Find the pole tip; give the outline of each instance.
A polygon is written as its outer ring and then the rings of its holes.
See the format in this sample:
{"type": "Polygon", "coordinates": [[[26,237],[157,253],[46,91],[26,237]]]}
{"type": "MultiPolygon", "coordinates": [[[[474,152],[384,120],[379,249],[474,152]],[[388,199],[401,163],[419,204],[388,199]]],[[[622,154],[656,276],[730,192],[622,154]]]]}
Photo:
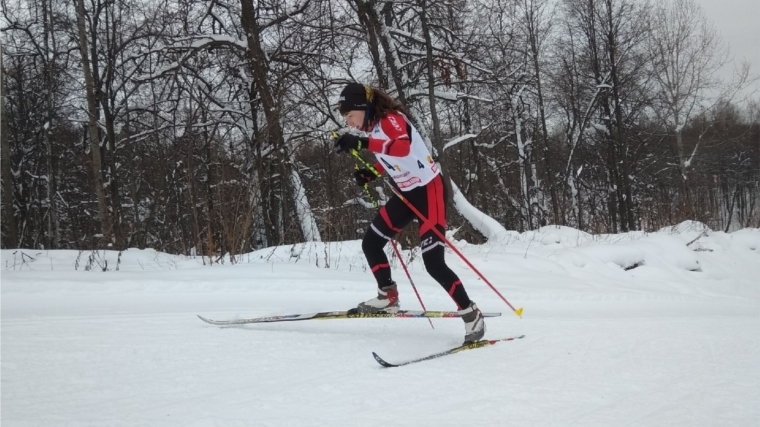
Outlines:
{"type": "Polygon", "coordinates": [[[515,313],[518,317],[522,318],[523,308],[521,307],[516,310],[515,309],[515,313]]]}

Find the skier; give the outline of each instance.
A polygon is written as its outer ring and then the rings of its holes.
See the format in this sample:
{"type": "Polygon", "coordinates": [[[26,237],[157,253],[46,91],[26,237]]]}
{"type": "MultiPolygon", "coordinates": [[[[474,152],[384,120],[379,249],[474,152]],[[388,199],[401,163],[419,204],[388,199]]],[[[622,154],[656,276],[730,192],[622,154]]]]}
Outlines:
{"type": "MultiPolygon", "coordinates": [[[[475,303],[471,301],[461,281],[444,261],[444,243],[431,227],[435,228],[443,234],[446,228],[444,183],[438,165],[433,159],[420,135],[411,123],[403,106],[382,90],[352,82],[344,88],[340,95],[338,109],[345,119],[349,127],[369,133],[368,137],[346,132],[336,140],[337,153],[366,149],[374,153],[377,159],[374,167],[380,174],[388,172],[405,199],[411,203],[426,219],[420,219],[421,252],[426,270],[448,293],[454,301],[465,324],[465,344],[480,340],[485,334],[484,318],[475,303]]],[[[377,297],[358,304],[357,311],[361,313],[394,312],[399,311],[399,296],[396,283],[392,279],[388,260],[383,249],[387,242],[391,239],[415,218],[415,213],[395,194],[379,211],[363,237],[362,248],[378,285],[377,297]]],[[[377,178],[367,167],[354,171],[355,182],[361,187],[377,178]]]]}

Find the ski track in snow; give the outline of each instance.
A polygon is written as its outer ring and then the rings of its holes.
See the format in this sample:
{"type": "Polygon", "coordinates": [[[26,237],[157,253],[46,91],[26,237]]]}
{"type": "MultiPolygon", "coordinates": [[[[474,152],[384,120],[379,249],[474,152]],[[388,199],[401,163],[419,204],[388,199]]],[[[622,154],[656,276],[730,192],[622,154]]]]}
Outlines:
{"type": "MultiPolygon", "coordinates": [[[[372,350],[393,364],[457,346],[463,337],[463,325],[458,319],[434,319],[435,330],[423,319],[349,319],[219,327],[202,323],[196,313],[215,319],[346,309],[372,294],[370,274],[354,267],[316,268],[313,263],[256,263],[208,268],[180,259],[171,271],[141,271],[129,256],[143,259],[143,269],[156,254],[125,251],[124,271],[98,272],[73,271],[73,256],[62,251],[36,256],[47,268],[7,269],[12,252],[3,250],[2,291],[2,426],[390,426],[456,426],[467,424],[509,426],[760,426],[760,291],[760,253],[725,245],[726,234],[704,242],[714,252],[668,252],[668,242],[646,250],[650,242],[630,241],[644,252],[622,251],[619,260],[668,253],[675,258],[660,266],[655,259],[629,272],[605,264],[616,254],[594,255],[594,250],[540,244],[536,249],[506,245],[506,250],[462,246],[514,305],[526,307],[524,319],[519,319],[449,253],[448,259],[465,280],[470,296],[486,311],[503,311],[503,317],[487,319],[488,337],[495,338],[525,334],[525,338],[400,368],[383,369],[371,358],[372,350]],[[696,259],[702,272],[685,270],[696,259]]],[[[413,262],[412,273],[429,309],[453,309],[447,295],[413,262]]],[[[420,308],[400,269],[393,272],[402,285],[402,306],[414,310],[420,308]]]]}

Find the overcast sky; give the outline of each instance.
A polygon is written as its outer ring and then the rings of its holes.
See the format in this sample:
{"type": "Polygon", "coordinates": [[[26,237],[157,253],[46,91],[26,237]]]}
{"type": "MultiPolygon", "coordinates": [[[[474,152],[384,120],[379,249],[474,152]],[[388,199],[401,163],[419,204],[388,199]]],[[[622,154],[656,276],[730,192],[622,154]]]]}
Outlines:
{"type": "MultiPolygon", "coordinates": [[[[756,76],[760,75],[760,0],[695,0],[703,9],[708,19],[712,20],[716,28],[722,35],[724,40],[730,47],[730,51],[735,60],[734,66],[738,68],[742,59],[749,61],[752,68],[751,72],[756,76]]],[[[730,78],[732,71],[732,67],[728,66],[723,72],[724,78],[730,78]]],[[[760,82],[754,85],[755,89],[760,90],[760,82]]],[[[760,93],[756,93],[753,98],[760,99],[760,93]]]]}

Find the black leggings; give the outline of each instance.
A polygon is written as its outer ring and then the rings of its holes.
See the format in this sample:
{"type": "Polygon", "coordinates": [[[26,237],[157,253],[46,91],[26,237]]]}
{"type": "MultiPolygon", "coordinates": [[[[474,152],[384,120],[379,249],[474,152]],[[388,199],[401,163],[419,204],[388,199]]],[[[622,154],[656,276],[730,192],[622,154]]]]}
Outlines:
{"type": "MultiPolygon", "coordinates": [[[[422,257],[427,271],[450,295],[460,310],[469,306],[471,302],[460,279],[446,264],[444,258],[444,242],[430,227],[435,227],[441,234],[445,233],[446,222],[445,215],[445,199],[442,179],[439,175],[426,185],[402,193],[406,200],[412,204],[419,212],[427,218],[427,222],[420,220],[420,233],[422,257]]],[[[416,217],[415,213],[395,194],[378,213],[367,230],[363,239],[362,248],[380,289],[392,283],[389,262],[383,248],[390,240],[416,217]]]]}

